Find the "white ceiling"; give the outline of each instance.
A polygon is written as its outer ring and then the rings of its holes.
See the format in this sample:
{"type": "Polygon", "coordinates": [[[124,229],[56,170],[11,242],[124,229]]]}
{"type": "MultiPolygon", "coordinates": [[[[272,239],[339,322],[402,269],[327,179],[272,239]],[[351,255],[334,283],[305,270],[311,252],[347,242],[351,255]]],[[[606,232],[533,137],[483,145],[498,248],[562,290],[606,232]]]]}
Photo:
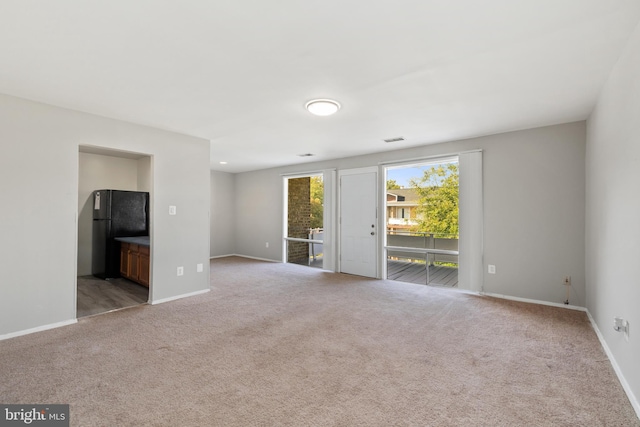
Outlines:
{"type": "Polygon", "coordinates": [[[2,0],[0,7],[0,93],[210,139],[212,169],[236,172],[342,157],[585,119],[592,109],[600,89],[640,17],[639,0],[281,0],[275,1],[253,0],[112,0],[99,2],[82,0],[2,0]],[[312,117],[303,107],[308,99],[334,97],[344,105],[335,116],[312,117]],[[403,136],[405,142],[388,144],[382,139],[403,136]],[[297,157],[303,153],[314,153],[316,157],[297,157]]]}

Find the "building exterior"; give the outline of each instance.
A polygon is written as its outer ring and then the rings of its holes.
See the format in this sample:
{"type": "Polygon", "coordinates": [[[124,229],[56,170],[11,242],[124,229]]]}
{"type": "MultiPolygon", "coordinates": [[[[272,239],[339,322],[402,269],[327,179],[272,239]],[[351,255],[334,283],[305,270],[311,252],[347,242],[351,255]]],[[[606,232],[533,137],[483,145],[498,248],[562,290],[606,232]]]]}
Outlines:
{"type": "Polygon", "coordinates": [[[386,203],[387,232],[390,234],[400,231],[408,231],[414,226],[418,224],[417,220],[418,216],[419,196],[415,188],[403,188],[401,189],[395,189],[387,190],[386,199],[386,203]]]}

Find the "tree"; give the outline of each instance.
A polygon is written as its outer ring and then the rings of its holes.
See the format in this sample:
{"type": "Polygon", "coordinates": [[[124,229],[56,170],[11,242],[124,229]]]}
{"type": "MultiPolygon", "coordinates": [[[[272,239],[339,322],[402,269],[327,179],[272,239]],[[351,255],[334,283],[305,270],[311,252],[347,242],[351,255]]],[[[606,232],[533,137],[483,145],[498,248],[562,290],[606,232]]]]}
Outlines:
{"type": "Polygon", "coordinates": [[[440,234],[458,235],[458,222],[459,178],[458,163],[450,163],[432,167],[428,170],[424,171],[424,175],[420,178],[410,179],[411,186],[416,189],[419,196],[419,206],[417,210],[419,223],[416,227],[416,231],[440,234]]]}
{"type": "Polygon", "coordinates": [[[311,215],[311,228],[323,228],[323,205],[324,191],[323,180],[321,176],[312,176],[310,179],[310,193],[311,215]]]}
{"type": "Polygon", "coordinates": [[[386,185],[387,190],[396,189],[400,189],[401,187],[395,180],[391,179],[388,179],[386,185]]]}

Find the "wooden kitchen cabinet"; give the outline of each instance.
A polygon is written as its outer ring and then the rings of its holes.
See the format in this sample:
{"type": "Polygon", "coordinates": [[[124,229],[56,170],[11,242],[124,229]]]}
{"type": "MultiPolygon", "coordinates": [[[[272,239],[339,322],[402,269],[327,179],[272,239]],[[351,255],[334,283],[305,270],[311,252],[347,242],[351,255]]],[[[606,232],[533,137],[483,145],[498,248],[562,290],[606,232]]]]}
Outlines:
{"type": "Polygon", "coordinates": [[[150,268],[149,248],[150,247],[131,243],[121,242],[120,263],[120,274],[124,277],[147,287],[149,286],[150,268]]]}
{"type": "Polygon", "coordinates": [[[143,285],[149,287],[150,277],[150,248],[147,246],[143,246],[139,245],[138,268],[138,283],[143,285]]]}

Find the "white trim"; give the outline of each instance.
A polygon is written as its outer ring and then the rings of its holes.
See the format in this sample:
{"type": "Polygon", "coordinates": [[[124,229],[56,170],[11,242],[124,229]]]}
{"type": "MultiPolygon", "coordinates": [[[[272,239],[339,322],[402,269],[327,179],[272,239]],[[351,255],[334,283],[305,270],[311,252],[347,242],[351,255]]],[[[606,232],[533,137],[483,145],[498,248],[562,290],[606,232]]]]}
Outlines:
{"type": "Polygon", "coordinates": [[[257,257],[239,254],[233,254],[229,256],[234,256],[261,261],[277,263],[283,263],[286,261],[257,257]]]}
{"type": "Polygon", "coordinates": [[[639,419],[640,417],[640,403],[634,394],[631,388],[625,378],[613,354],[608,346],[595,321],[588,310],[585,310],[593,328],[605,352],[608,357],[617,376],[628,398],[639,419]]]}
{"type": "Polygon", "coordinates": [[[148,304],[155,305],[176,300],[194,296],[210,292],[210,289],[205,289],[203,290],[197,291],[189,293],[161,299],[148,302],[150,303],[148,304]]]}
{"type": "Polygon", "coordinates": [[[484,290],[483,283],[484,278],[483,273],[484,252],[483,233],[484,229],[483,164],[483,151],[474,151],[460,154],[458,158],[459,172],[459,243],[458,247],[459,253],[459,267],[458,278],[460,287],[480,292],[484,290]]]}
{"type": "MultiPolygon", "coordinates": [[[[282,196],[281,203],[282,207],[281,226],[281,238],[284,239],[288,234],[288,189],[289,179],[295,176],[282,176],[282,196]]],[[[285,241],[282,239],[281,256],[282,262],[286,262],[288,257],[287,258],[287,253],[288,247],[285,241]]]]}
{"type": "Polygon", "coordinates": [[[234,256],[239,256],[236,254],[226,254],[224,255],[210,256],[209,260],[220,258],[222,258],[234,256]]]}
{"type": "Polygon", "coordinates": [[[60,327],[66,326],[77,323],[77,319],[72,319],[66,321],[54,323],[24,330],[10,333],[2,335],[0,335],[0,341],[16,337],[53,329],[60,327]]]}
{"type": "Polygon", "coordinates": [[[362,174],[375,172],[377,174],[379,169],[378,166],[369,166],[371,167],[367,167],[348,169],[342,169],[338,170],[338,178],[343,177],[341,176],[347,175],[362,174]]]}
{"type": "Polygon", "coordinates": [[[337,169],[335,168],[327,168],[329,169],[313,170],[315,171],[303,172],[281,173],[280,176],[286,178],[302,178],[311,176],[315,176],[322,175],[328,171],[334,171],[337,169]]]}
{"type": "Polygon", "coordinates": [[[584,307],[564,304],[526,298],[515,297],[502,294],[489,293],[485,292],[477,292],[477,295],[493,297],[503,299],[535,304],[542,305],[550,306],[585,312],[588,310],[584,307]]]}
{"type": "Polygon", "coordinates": [[[407,165],[415,164],[420,163],[428,163],[437,160],[450,158],[457,157],[463,154],[478,152],[483,152],[483,149],[476,149],[472,150],[469,150],[457,152],[440,154],[424,157],[418,157],[400,160],[382,161],[378,163],[380,166],[389,167],[407,165]]]}
{"type": "Polygon", "coordinates": [[[384,230],[378,233],[378,243],[380,248],[382,248],[376,256],[378,257],[379,268],[378,269],[381,279],[388,280],[388,264],[386,247],[388,242],[387,235],[388,220],[387,215],[387,208],[389,205],[387,201],[387,192],[388,192],[386,184],[388,179],[388,168],[380,163],[378,166],[378,208],[378,216],[377,220],[378,230],[384,230]]]}
{"type": "Polygon", "coordinates": [[[324,193],[323,208],[323,253],[322,269],[329,271],[336,271],[337,261],[337,223],[336,219],[337,211],[337,173],[336,169],[327,169],[323,176],[324,193]]]}

